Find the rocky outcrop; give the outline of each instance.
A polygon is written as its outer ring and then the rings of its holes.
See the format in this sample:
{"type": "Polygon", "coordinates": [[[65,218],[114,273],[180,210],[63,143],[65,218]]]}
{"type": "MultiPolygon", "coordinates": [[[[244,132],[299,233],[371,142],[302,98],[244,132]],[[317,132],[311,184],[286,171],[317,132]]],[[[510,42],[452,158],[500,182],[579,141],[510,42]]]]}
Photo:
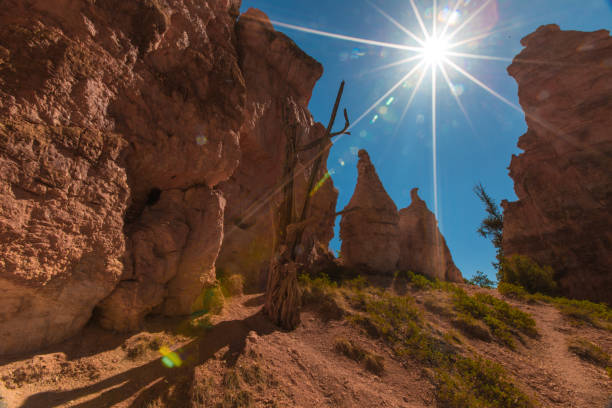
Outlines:
{"type": "Polygon", "coordinates": [[[386,192],[366,151],[361,149],[358,153],[359,158],[357,183],[352,198],[344,209],[340,226],[341,248],[342,260],[345,266],[383,273],[391,273],[395,271],[400,254],[399,241],[399,217],[396,205],[386,192]]]}
{"type": "Polygon", "coordinates": [[[411,189],[411,205],[399,211],[400,245],[400,255],[398,265],[398,269],[405,271],[411,271],[444,281],[463,282],[462,274],[455,265],[445,240],[439,230],[435,216],[427,207],[425,202],[418,195],[418,189],[411,189]]]}
{"type": "MultiPolygon", "coordinates": [[[[275,31],[265,15],[258,10],[250,9],[239,20],[236,31],[240,63],[247,87],[246,118],[240,130],[240,143],[242,154],[239,166],[229,180],[221,184],[220,188],[227,200],[224,243],[217,264],[220,273],[229,275],[238,273],[246,276],[247,285],[262,288],[277,237],[278,209],[282,199],[283,169],[286,158],[287,139],[296,137],[298,147],[323,137],[325,130],[322,124],[314,122],[307,108],[315,83],[322,74],[322,66],[302,51],[286,36],[275,31]]],[[[308,226],[303,236],[299,250],[302,263],[311,264],[326,256],[329,242],[333,236],[333,226],[337,192],[323,164],[317,177],[321,182],[312,195],[308,226]]],[[[294,181],[294,203],[296,214],[301,213],[311,166],[317,150],[312,149],[298,153],[298,166],[294,181]]],[[[327,160],[328,149],[324,151],[323,163],[327,160]]]]}
{"type": "Polygon", "coordinates": [[[517,81],[519,88],[519,100],[526,114],[528,132],[519,138],[518,146],[525,152],[512,158],[510,173],[515,182],[515,191],[519,199],[515,202],[503,202],[504,212],[503,248],[506,255],[517,254],[527,255],[539,263],[552,266],[562,292],[568,296],[612,303],[612,216],[612,102],[612,37],[604,30],[589,33],[573,31],[562,31],[555,24],[541,27],[521,41],[525,48],[514,60],[508,71],[517,81]]]}
{"type": "MultiPolygon", "coordinates": [[[[301,146],[324,135],[323,126],[314,123],[306,107],[322,68],[282,34],[275,32],[264,14],[252,9],[236,24],[240,3],[236,0],[125,0],[6,0],[0,9],[0,288],[0,354],[38,348],[75,334],[94,314],[103,327],[116,330],[136,330],[146,313],[189,314],[201,290],[215,281],[215,266],[222,243],[224,247],[223,265],[243,267],[232,257],[256,254],[252,270],[261,270],[275,241],[275,216],[279,200],[278,189],[287,133],[294,132],[301,146]]],[[[323,181],[313,193],[313,206],[300,248],[303,262],[312,262],[327,253],[327,245],[333,234],[333,216],[337,194],[324,168],[318,176],[323,181]]],[[[314,151],[301,151],[298,171],[295,203],[303,202],[314,151]]]]}

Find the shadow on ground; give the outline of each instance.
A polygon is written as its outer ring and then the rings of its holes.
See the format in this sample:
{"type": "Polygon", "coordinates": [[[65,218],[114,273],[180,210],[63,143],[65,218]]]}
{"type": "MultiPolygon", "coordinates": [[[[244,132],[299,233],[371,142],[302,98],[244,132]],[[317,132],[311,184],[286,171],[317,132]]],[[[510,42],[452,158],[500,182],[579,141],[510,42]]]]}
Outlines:
{"type": "Polygon", "coordinates": [[[213,327],[201,337],[193,340],[177,351],[185,363],[179,368],[166,368],[159,359],[121,373],[88,386],[66,391],[46,391],[31,396],[22,404],[20,408],[48,408],[62,406],[67,403],[94,394],[99,394],[94,398],[72,406],[82,408],[96,408],[109,407],[124,401],[137,393],[142,392],[130,406],[139,407],[159,395],[177,396],[168,401],[168,406],[187,407],[194,368],[212,358],[217,352],[225,347],[230,347],[222,358],[228,366],[233,366],[245,348],[247,334],[253,330],[259,335],[265,335],[276,331],[277,327],[271,324],[261,311],[243,320],[223,321],[213,327]]]}

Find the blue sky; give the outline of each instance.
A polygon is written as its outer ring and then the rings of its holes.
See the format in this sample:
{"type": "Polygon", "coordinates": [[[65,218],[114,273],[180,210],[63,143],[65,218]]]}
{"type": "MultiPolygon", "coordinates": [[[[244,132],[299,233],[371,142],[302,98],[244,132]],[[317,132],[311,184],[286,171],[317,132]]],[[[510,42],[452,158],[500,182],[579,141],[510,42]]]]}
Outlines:
{"type": "MultiPolygon", "coordinates": [[[[451,14],[455,0],[436,2],[438,32],[446,25],[446,16],[453,15],[447,34],[451,33],[473,16],[453,38],[459,41],[482,35],[481,39],[460,46],[452,51],[501,58],[494,60],[448,56],[453,63],[508,101],[503,102],[447,64],[446,71],[453,86],[452,92],[440,70],[436,76],[436,146],[437,198],[439,223],[455,262],[465,277],[471,277],[478,269],[492,277],[495,251],[490,243],[475,232],[484,216],[484,208],[471,189],[480,181],[496,201],[516,199],[508,170],[512,154],[520,154],[516,141],[526,130],[524,115],[508,104],[518,105],[516,82],[505,71],[512,58],[521,51],[520,39],[541,25],[555,23],[565,30],[591,31],[612,28],[612,0],[488,0],[464,0],[456,13],[451,14]],[[459,107],[455,95],[460,99],[467,117],[459,107]]],[[[420,45],[383,15],[380,10],[418,37],[424,36],[410,0],[306,0],[243,0],[241,11],[254,7],[261,9],[275,22],[276,29],[287,34],[306,52],[324,65],[324,73],[315,88],[309,107],[315,119],[326,125],[340,81],[345,79],[346,87],[341,107],[347,107],[352,123],[403,78],[418,61],[407,62],[384,69],[379,68],[416,55],[413,51],[345,40],[289,28],[288,25],[380,42],[410,46],[420,45]]],[[[349,202],[356,183],[356,151],[362,148],[367,149],[386,189],[399,208],[410,205],[410,189],[419,187],[420,195],[432,211],[435,205],[433,167],[432,82],[430,71],[425,75],[404,118],[400,120],[420,77],[420,68],[351,129],[352,135],[343,137],[334,144],[327,163],[339,192],[338,211],[349,202]]],[[[414,0],[426,29],[431,33],[433,22],[433,0],[414,0]]],[[[340,248],[337,218],[336,235],[329,246],[336,251],[340,248]]]]}

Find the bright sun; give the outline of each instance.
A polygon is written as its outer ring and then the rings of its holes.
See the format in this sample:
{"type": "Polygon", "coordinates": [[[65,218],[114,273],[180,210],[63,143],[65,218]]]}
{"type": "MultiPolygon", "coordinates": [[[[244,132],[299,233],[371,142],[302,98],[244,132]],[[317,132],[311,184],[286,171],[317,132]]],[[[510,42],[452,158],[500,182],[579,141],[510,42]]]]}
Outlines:
{"type": "Polygon", "coordinates": [[[430,64],[437,64],[441,62],[446,56],[449,47],[449,43],[447,39],[443,37],[431,37],[424,42],[422,49],[421,54],[425,61],[430,64]]]}

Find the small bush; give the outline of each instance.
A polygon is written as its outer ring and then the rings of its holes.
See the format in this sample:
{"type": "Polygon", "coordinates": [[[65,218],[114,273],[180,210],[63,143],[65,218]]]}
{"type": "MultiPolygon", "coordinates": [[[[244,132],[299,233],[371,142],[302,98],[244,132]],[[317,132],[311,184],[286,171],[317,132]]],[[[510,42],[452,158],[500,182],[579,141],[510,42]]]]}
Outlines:
{"type": "Polygon", "coordinates": [[[383,357],[378,355],[368,354],[365,358],[365,369],[379,376],[383,374],[384,370],[384,361],[383,357]]]}
{"type": "Polygon", "coordinates": [[[395,274],[396,279],[404,279],[411,283],[412,287],[418,290],[428,290],[433,289],[438,287],[437,280],[433,280],[423,275],[409,271],[400,271],[395,274]]]}
{"type": "Polygon", "coordinates": [[[500,281],[503,282],[521,286],[529,293],[536,293],[553,294],[556,290],[556,284],[553,278],[554,272],[549,266],[540,267],[536,262],[525,256],[521,255],[514,255],[508,258],[504,258],[501,263],[500,273],[500,281]]]}
{"type": "Polygon", "coordinates": [[[584,339],[574,338],[568,343],[568,349],[582,359],[605,368],[611,365],[610,355],[603,350],[598,346],[584,339]]]}
{"type": "Polygon", "coordinates": [[[442,372],[438,374],[438,398],[445,406],[453,408],[487,408],[491,407],[508,408],[526,408],[533,407],[533,402],[507,378],[506,372],[499,364],[480,358],[474,359],[459,357],[450,372],[442,372]]]}
{"type": "Polygon", "coordinates": [[[500,294],[509,298],[524,301],[528,300],[529,294],[523,287],[509,283],[505,282],[500,282],[497,288],[500,294]]]}
{"type": "Polygon", "coordinates": [[[219,286],[215,286],[208,288],[204,289],[198,298],[197,298],[192,307],[194,313],[200,315],[208,313],[216,314],[220,314],[223,309],[225,302],[223,292],[219,286]]]}
{"type": "MultiPolygon", "coordinates": [[[[478,293],[473,296],[469,296],[466,292],[459,288],[454,292],[453,301],[456,309],[460,315],[463,314],[484,322],[489,328],[493,337],[503,344],[513,349],[515,345],[513,337],[519,332],[532,336],[537,335],[535,320],[528,314],[488,294],[478,293]]],[[[464,329],[469,330],[477,330],[477,327],[470,327],[469,321],[457,322],[464,325],[464,329]]]]}
{"type": "Polygon", "coordinates": [[[470,337],[482,340],[488,342],[492,340],[490,331],[486,325],[480,321],[475,319],[469,315],[460,313],[457,317],[451,320],[451,324],[457,328],[462,332],[470,337]]]}
{"type": "Polygon", "coordinates": [[[225,296],[229,297],[243,294],[244,280],[243,276],[238,274],[234,274],[226,278],[221,278],[221,288],[225,296]]]}
{"type": "Polygon", "coordinates": [[[346,339],[337,339],[335,343],[335,350],[338,352],[355,361],[360,362],[364,359],[367,353],[362,349],[354,344],[350,341],[346,339]]]}
{"type": "Polygon", "coordinates": [[[349,340],[342,338],[336,340],[335,345],[335,350],[339,353],[357,362],[363,362],[366,369],[367,370],[377,375],[381,375],[384,371],[384,361],[383,357],[370,353],[349,340]]]}
{"type": "Polygon", "coordinates": [[[473,277],[471,279],[467,280],[467,283],[484,288],[486,288],[490,289],[494,287],[495,283],[495,282],[488,278],[485,273],[481,271],[477,271],[473,277]]]}

